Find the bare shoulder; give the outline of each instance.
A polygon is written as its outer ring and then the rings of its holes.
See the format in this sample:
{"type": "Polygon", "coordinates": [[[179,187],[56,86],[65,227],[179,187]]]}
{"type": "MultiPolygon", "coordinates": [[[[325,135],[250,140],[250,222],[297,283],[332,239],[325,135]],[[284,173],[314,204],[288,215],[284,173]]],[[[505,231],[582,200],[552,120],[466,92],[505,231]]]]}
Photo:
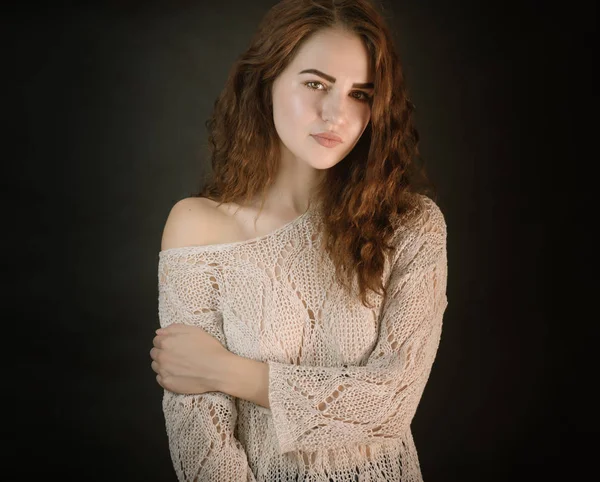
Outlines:
{"type": "Polygon", "coordinates": [[[162,233],[161,250],[189,246],[211,244],[218,238],[219,228],[223,223],[223,216],[216,208],[216,203],[210,199],[199,197],[189,197],[180,200],[171,208],[162,233]]]}

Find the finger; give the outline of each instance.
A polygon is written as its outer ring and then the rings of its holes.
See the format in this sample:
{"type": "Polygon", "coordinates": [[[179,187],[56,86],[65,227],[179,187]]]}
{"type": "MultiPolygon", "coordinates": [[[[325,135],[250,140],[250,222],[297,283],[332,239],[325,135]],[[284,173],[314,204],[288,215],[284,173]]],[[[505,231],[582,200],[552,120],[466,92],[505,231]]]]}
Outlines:
{"type": "Polygon", "coordinates": [[[153,338],[153,346],[157,348],[162,348],[162,342],[161,335],[160,335],[153,338]]]}
{"type": "Polygon", "coordinates": [[[171,334],[184,333],[188,331],[190,327],[187,325],[179,323],[174,323],[163,329],[167,334],[171,334]]]}
{"type": "Polygon", "coordinates": [[[154,360],[151,364],[151,366],[152,370],[158,374],[159,374],[159,366],[157,362],[155,361],[154,360]]]}

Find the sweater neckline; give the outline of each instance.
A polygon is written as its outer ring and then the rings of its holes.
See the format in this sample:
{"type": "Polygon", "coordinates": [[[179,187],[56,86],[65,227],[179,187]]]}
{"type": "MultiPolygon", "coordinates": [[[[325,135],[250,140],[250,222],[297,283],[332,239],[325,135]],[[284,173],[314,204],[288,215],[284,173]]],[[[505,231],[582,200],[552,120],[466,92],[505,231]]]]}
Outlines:
{"type": "Polygon", "coordinates": [[[170,248],[159,251],[159,256],[161,256],[173,253],[180,253],[190,251],[214,251],[222,249],[256,243],[275,237],[289,230],[298,224],[312,212],[314,208],[314,204],[313,202],[304,213],[287,223],[266,234],[245,240],[235,242],[203,245],[193,245],[170,248]]]}

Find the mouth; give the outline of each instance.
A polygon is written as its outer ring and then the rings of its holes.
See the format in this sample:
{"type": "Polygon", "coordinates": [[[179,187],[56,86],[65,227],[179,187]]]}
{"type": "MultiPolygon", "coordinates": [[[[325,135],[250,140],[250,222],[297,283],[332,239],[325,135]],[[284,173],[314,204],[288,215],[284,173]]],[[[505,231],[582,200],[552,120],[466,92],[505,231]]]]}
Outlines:
{"type": "Polygon", "coordinates": [[[313,139],[318,143],[323,146],[329,148],[335,147],[341,144],[341,140],[331,139],[332,138],[316,135],[312,135],[313,139]]]}
{"type": "Polygon", "coordinates": [[[331,132],[320,132],[322,133],[314,134],[314,136],[316,136],[328,139],[340,142],[342,142],[342,138],[337,135],[331,132]]]}

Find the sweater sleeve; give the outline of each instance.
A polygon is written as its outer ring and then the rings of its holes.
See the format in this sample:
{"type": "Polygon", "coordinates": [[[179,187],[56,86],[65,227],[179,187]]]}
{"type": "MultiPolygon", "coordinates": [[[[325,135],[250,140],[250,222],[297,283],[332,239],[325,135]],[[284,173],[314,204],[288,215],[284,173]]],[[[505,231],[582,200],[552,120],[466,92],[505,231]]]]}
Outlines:
{"type": "Polygon", "coordinates": [[[397,245],[388,283],[388,294],[382,305],[377,343],[364,366],[344,366],[328,367],[295,365],[269,361],[269,402],[281,454],[297,450],[312,451],[323,447],[334,448],[355,444],[365,444],[397,439],[409,428],[430,374],[440,341],[443,315],[447,305],[446,290],[447,273],[446,226],[443,216],[437,205],[427,198],[425,208],[409,231],[397,245]]]}
{"type": "MultiPolygon", "coordinates": [[[[179,482],[256,482],[248,463],[244,448],[234,435],[237,413],[233,397],[220,392],[209,392],[198,395],[179,394],[164,389],[162,405],[165,420],[171,458],[179,482]]],[[[171,255],[161,257],[159,261],[159,318],[161,328],[174,323],[181,323],[199,326],[226,346],[222,326],[222,315],[217,309],[218,285],[210,264],[183,256],[171,255]]]]}

